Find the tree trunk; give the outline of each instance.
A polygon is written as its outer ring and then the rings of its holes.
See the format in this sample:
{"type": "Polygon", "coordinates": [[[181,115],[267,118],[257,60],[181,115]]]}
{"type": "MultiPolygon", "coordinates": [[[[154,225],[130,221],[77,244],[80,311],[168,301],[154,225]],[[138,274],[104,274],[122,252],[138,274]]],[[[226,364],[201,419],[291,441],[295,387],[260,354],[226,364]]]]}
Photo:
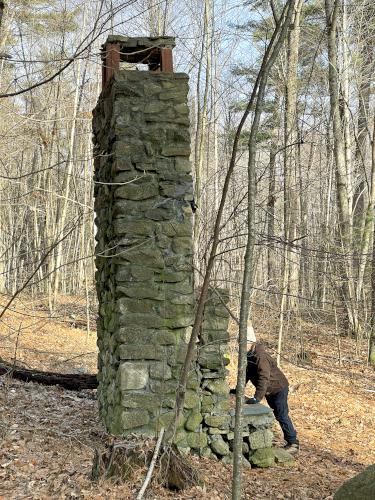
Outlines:
{"type": "Polygon", "coordinates": [[[284,217],[285,245],[286,259],[288,262],[288,268],[287,307],[290,311],[295,313],[298,307],[299,273],[299,252],[291,247],[287,242],[296,240],[298,236],[298,223],[300,219],[299,213],[298,198],[297,166],[296,143],[298,139],[297,106],[298,87],[297,80],[297,71],[299,51],[300,27],[300,22],[302,6],[302,0],[297,0],[295,5],[291,27],[288,35],[287,54],[287,69],[285,93],[284,147],[284,217]]]}
{"type": "Polygon", "coordinates": [[[339,232],[338,236],[342,257],[339,266],[341,277],[341,293],[343,305],[346,311],[346,319],[350,333],[357,335],[358,331],[358,316],[353,275],[353,268],[351,254],[353,250],[352,241],[352,222],[351,211],[346,164],[344,135],[340,115],[339,90],[339,82],[337,48],[337,32],[338,18],[341,4],[341,0],[325,0],[325,6],[328,37],[329,81],[330,104],[333,129],[334,151],[338,212],[338,228],[339,232]]]}
{"type": "Polygon", "coordinates": [[[36,370],[22,369],[4,361],[0,357],[0,375],[8,375],[13,378],[26,382],[34,382],[46,385],[59,385],[65,389],[78,391],[86,389],[95,389],[98,385],[97,376],[88,374],[64,374],[52,372],[45,372],[36,370]]]}

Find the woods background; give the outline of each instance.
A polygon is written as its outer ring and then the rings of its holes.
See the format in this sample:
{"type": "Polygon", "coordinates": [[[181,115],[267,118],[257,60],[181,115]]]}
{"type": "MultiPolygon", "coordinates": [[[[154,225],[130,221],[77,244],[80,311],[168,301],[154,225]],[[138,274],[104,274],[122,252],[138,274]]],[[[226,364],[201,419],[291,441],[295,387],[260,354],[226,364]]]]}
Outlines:
{"type": "MultiPolygon", "coordinates": [[[[3,319],[10,298],[22,294],[48,301],[48,314],[56,317],[58,299],[63,295],[85,298],[87,330],[94,329],[91,311],[95,311],[95,235],[93,203],[93,159],[91,137],[91,113],[101,89],[100,47],[110,33],[141,36],[171,35],[176,37],[175,70],[189,73],[192,149],[197,210],[195,216],[196,278],[198,285],[204,273],[213,225],[237,127],[246,106],[265,49],[281,7],[281,2],[218,0],[57,1],[17,0],[8,2],[1,18],[0,53],[0,285],[3,319]]],[[[374,235],[375,174],[374,108],[373,95],[375,6],[371,0],[340,0],[308,1],[297,0],[287,41],[271,71],[257,141],[256,166],[255,251],[253,270],[252,313],[277,317],[277,329],[269,334],[278,340],[281,355],[282,337],[292,332],[303,349],[302,319],[307,319],[318,326],[329,321],[333,335],[347,335],[370,347],[373,362],[375,354],[374,327],[375,298],[374,235]]],[[[246,125],[241,134],[235,169],[230,183],[212,282],[231,289],[234,314],[238,306],[243,272],[243,254],[247,236],[247,171],[249,130],[246,125]]],[[[35,312],[24,310],[26,317],[35,312]]]]}

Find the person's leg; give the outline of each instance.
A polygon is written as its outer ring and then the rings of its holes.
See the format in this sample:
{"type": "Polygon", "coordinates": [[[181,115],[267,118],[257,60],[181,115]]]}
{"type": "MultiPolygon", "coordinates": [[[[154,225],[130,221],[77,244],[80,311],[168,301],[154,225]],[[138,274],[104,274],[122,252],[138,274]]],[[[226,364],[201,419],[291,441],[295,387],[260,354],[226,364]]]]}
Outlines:
{"type": "Polygon", "coordinates": [[[288,386],[275,394],[266,396],[266,399],[270,407],[273,411],[276,419],[279,423],[283,433],[285,441],[289,444],[298,444],[297,434],[292,422],[289,416],[288,403],[288,386]]]}

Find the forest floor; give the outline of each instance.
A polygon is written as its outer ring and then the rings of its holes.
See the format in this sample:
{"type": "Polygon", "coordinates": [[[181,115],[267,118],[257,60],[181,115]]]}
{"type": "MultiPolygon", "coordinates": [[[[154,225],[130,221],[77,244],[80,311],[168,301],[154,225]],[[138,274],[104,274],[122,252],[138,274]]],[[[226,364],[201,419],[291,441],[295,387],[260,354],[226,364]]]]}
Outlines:
{"type": "MultiPolygon", "coordinates": [[[[366,342],[356,345],[351,339],[341,338],[340,347],[330,317],[314,316],[299,321],[286,335],[283,366],[291,385],[290,404],[291,414],[299,434],[301,449],[296,465],[290,468],[252,469],[244,472],[244,498],[260,500],[287,499],[329,499],[341,483],[375,462],[375,384],[374,371],[366,366],[366,342]],[[311,357],[303,365],[297,362],[302,347],[311,357]],[[341,354],[341,367],[338,359],[339,349],[341,354]]],[[[96,391],[75,392],[31,383],[22,383],[3,376],[0,380],[0,499],[59,499],[65,498],[100,499],[132,499],[142,483],[145,471],[123,485],[114,485],[110,481],[92,482],[90,476],[94,450],[101,449],[108,438],[98,418],[96,391]]],[[[94,373],[96,369],[96,341],[94,332],[87,333],[85,323],[86,313],[83,301],[66,299],[59,304],[55,317],[51,320],[43,303],[23,298],[14,303],[0,323],[0,358],[31,368],[69,373],[94,373]]],[[[192,457],[193,464],[200,470],[204,483],[200,486],[178,493],[163,489],[154,481],[145,494],[148,499],[229,499],[231,467],[204,458],[192,457]]],[[[276,339],[275,319],[266,309],[257,311],[255,325],[258,337],[273,353],[276,339]]],[[[234,366],[230,365],[230,383],[234,384],[234,366]]],[[[278,443],[282,444],[279,429],[275,427],[278,443]]]]}

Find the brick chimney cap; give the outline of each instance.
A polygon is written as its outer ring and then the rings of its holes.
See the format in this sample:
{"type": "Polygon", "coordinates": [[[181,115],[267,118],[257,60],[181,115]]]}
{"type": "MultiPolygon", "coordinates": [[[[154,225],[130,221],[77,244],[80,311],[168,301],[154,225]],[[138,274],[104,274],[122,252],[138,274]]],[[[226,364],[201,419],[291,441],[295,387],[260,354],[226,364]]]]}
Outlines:
{"type": "Polygon", "coordinates": [[[150,37],[130,37],[119,35],[109,35],[103,47],[108,43],[119,43],[121,47],[121,52],[126,52],[127,48],[132,49],[139,48],[137,49],[158,48],[175,48],[175,37],[166,36],[150,37]]]}

